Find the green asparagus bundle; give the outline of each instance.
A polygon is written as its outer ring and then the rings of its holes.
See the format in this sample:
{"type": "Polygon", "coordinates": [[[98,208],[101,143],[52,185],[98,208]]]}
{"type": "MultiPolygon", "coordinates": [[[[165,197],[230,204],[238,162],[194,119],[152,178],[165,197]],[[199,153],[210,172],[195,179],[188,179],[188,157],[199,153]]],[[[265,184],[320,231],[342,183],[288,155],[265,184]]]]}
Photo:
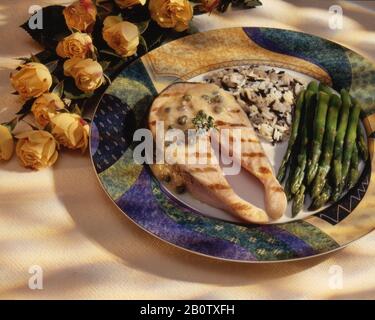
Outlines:
{"type": "Polygon", "coordinates": [[[351,98],[347,90],[342,89],[339,96],[332,88],[312,81],[305,91],[300,92],[295,108],[290,140],[278,174],[278,178],[280,182],[284,180],[286,176],[285,189],[288,201],[292,201],[292,217],[296,216],[303,207],[306,197],[306,192],[309,191],[313,200],[308,210],[316,210],[322,207],[331,200],[336,201],[341,197],[344,188],[352,188],[358,180],[359,174],[359,164],[361,159],[365,161],[368,159],[368,149],[359,118],[361,109],[358,102],[351,98]]]}

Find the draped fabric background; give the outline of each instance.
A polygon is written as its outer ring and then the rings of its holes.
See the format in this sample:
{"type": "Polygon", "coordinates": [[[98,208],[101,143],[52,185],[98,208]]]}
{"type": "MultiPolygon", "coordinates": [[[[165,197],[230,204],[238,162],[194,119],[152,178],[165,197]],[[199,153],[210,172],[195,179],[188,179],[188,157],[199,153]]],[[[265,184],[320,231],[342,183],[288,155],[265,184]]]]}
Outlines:
{"type": "MultiPolygon", "coordinates": [[[[142,231],[122,215],[101,189],[95,175],[88,155],[64,151],[54,168],[36,172],[23,169],[15,160],[0,164],[0,298],[95,299],[252,299],[256,298],[291,299],[330,298],[375,298],[375,233],[373,232],[344,249],[329,255],[302,261],[278,264],[250,265],[217,261],[188,253],[164,243],[142,231]],[[29,268],[38,264],[43,270],[43,290],[32,290],[28,288],[29,268]],[[331,286],[342,270],[342,289],[331,286]]],[[[298,1],[263,0],[263,7],[248,11],[232,11],[222,15],[213,14],[194,18],[194,24],[202,31],[210,29],[233,26],[264,26],[298,30],[329,38],[357,51],[375,61],[375,5],[369,1],[298,1]],[[343,30],[332,30],[328,28],[329,6],[333,4],[340,4],[344,11],[343,30]]],[[[10,119],[19,106],[18,97],[10,94],[12,90],[8,82],[10,72],[19,62],[12,58],[28,55],[41,49],[18,26],[27,19],[30,5],[68,4],[68,1],[26,0],[1,0],[0,8],[0,123],[10,119]]]]}

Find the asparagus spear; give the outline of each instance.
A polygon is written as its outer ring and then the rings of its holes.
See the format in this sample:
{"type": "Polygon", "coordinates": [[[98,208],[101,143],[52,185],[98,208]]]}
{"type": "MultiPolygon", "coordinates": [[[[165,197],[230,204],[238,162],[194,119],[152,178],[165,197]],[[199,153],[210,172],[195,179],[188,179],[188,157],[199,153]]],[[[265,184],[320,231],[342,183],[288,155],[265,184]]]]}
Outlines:
{"type": "Polygon", "coordinates": [[[311,81],[307,87],[308,92],[309,91],[313,91],[315,94],[311,99],[307,108],[308,112],[307,119],[307,124],[308,144],[312,144],[313,130],[313,126],[315,114],[317,106],[317,94],[319,91],[319,86],[317,82],[315,81],[311,81]]]}
{"type": "Polygon", "coordinates": [[[295,171],[297,167],[297,158],[296,153],[293,149],[293,152],[291,156],[289,170],[289,174],[285,183],[284,191],[286,195],[288,201],[291,201],[293,197],[293,193],[291,191],[292,179],[295,171]]]}
{"type": "Polygon", "coordinates": [[[341,99],[336,95],[331,95],[329,102],[329,108],[326,123],[325,133],[324,137],[323,146],[323,152],[322,156],[320,160],[318,171],[315,177],[311,193],[312,197],[315,198],[322,192],[322,190],[326,183],[326,179],[329,171],[331,167],[331,161],[332,159],[335,141],[337,124],[338,116],[341,105],[341,99]]]}
{"type": "Polygon", "coordinates": [[[318,92],[319,90],[319,84],[315,81],[311,81],[308,85],[306,90],[311,90],[309,91],[318,92]]]}
{"type": "Polygon", "coordinates": [[[368,147],[361,127],[360,121],[359,121],[357,129],[357,145],[359,153],[362,159],[366,162],[368,158],[368,147]]]}
{"type": "Polygon", "coordinates": [[[352,156],[351,161],[349,174],[348,179],[348,187],[349,189],[353,187],[357,181],[359,176],[359,172],[358,168],[359,162],[359,151],[357,147],[358,146],[354,144],[352,156]]]}
{"type": "Polygon", "coordinates": [[[291,183],[292,181],[291,176],[290,174],[286,180],[284,190],[286,197],[287,200],[289,201],[293,199],[293,194],[291,190],[291,183]]]}
{"type": "Polygon", "coordinates": [[[333,161],[333,173],[332,171],[333,182],[335,190],[334,195],[338,192],[342,174],[342,155],[345,135],[347,128],[348,121],[350,108],[351,104],[351,100],[348,92],[344,89],[342,89],[341,92],[342,106],[340,111],[339,122],[335,141],[333,161]]]}
{"type": "Polygon", "coordinates": [[[304,101],[304,90],[302,90],[299,94],[295,108],[294,113],[293,121],[290,138],[289,138],[287,150],[282,161],[278,174],[277,179],[281,182],[284,180],[289,160],[292,150],[294,144],[297,138],[299,125],[301,116],[301,111],[304,101]]]}
{"type": "Polygon", "coordinates": [[[306,188],[304,184],[302,184],[299,189],[297,193],[295,195],[293,199],[292,208],[292,217],[294,217],[300,212],[302,208],[304,203],[305,195],[306,188]]]}
{"type": "Polygon", "coordinates": [[[287,201],[291,201],[293,197],[293,195],[291,191],[291,180],[290,176],[291,178],[290,174],[285,184],[284,191],[286,195],[287,199],[287,201]]]}
{"type": "Polygon", "coordinates": [[[312,148],[312,152],[309,158],[307,166],[307,185],[310,185],[315,177],[318,167],[318,163],[321,153],[322,142],[323,140],[325,128],[327,111],[328,107],[328,103],[330,96],[323,92],[319,92],[318,96],[318,100],[316,113],[314,121],[313,135],[312,148]]]}
{"type": "Polygon", "coordinates": [[[290,189],[293,194],[296,194],[300,187],[305,177],[305,170],[307,162],[309,138],[310,130],[312,126],[314,116],[314,112],[315,104],[314,106],[315,98],[315,93],[317,92],[318,86],[316,82],[311,82],[308,86],[305,95],[305,102],[303,110],[303,119],[301,123],[300,122],[301,132],[300,150],[297,159],[297,166],[295,170],[293,175],[290,189]],[[314,85],[310,84],[316,84],[314,85]]]}
{"type": "Polygon", "coordinates": [[[347,130],[345,137],[345,141],[343,155],[342,167],[341,188],[343,187],[349,170],[353,149],[356,141],[357,129],[359,118],[360,111],[361,109],[357,101],[353,101],[354,104],[350,111],[347,130]]]}
{"type": "Polygon", "coordinates": [[[319,84],[319,91],[323,92],[330,95],[334,93],[333,89],[326,85],[321,82],[319,84]]]}
{"type": "Polygon", "coordinates": [[[310,211],[319,209],[327,203],[331,196],[332,190],[331,186],[327,183],[326,183],[322,191],[313,201],[309,208],[310,211]]]}
{"type": "Polygon", "coordinates": [[[340,198],[342,192],[340,191],[342,190],[340,185],[336,186],[335,186],[332,191],[331,200],[335,202],[340,198]]]}

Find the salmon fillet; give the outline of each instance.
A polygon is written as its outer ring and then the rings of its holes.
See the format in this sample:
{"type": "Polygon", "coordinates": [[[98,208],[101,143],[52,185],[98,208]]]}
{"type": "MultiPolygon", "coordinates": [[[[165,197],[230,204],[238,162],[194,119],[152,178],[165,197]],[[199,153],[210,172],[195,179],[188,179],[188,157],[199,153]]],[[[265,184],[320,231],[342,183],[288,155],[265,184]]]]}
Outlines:
{"type": "Polygon", "coordinates": [[[213,117],[216,128],[200,134],[192,141],[188,140],[187,144],[177,142],[167,148],[173,147],[173,153],[165,151],[167,159],[172,153],[173,164],[165,164],[182,179],[193,196],[204,202],[225,210],[248,222],[257,223],[265,223],[271,219],[276,219],[282,216],[286,209],[287,201],[283,189],[275,177],[273,169],[247,116],[232,95],[213,84],[193,83],[176,83],[164,90],[154,101],[150,110],[148,124],[155,139],[157,134],[156,125],[158,121],[164,121],[164,134],[169,129],[180,129],[186,132],[194,127],[192,120],[201,109],[208,116],[213,117]],[[212,147],[214,141],[220,144],[221,149],[231,154],[240,165],[256,177],[264,185],[266,213],[261,209],[246,201],[237,195],[226,180],[212,147]],[[233,141],[240,141],[241,153],[236,153],[233,149],[233,141]],[[225,143],[219,138],[225,128],[229,143],[225,143]],[[207,161],[197,163],[197,158],[203,158],[207,161]],[[208,146],[201,149],[202,144],[208,146]]]}

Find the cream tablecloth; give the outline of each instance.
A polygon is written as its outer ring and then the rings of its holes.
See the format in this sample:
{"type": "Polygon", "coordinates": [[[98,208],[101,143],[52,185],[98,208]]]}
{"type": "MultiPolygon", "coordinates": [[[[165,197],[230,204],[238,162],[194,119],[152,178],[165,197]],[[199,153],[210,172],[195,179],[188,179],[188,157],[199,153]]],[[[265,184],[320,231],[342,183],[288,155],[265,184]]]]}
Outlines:
{"type": "MultiPolygon", "coordinates": [[[[0,163],[0,298],[18,298],[35,299],[43,298],[82,299],[110,298],[121,299],[191,299],[237,299],[272,298],[276,299],[341,298],[375,298],[375,232],[371,233],[343,250],[327,256],[291,263],[259,265],[247,265],[216,261],[188,253],[164,243],[147,234],[131,223],[113,204],[101,189],[96,178],[88,155],[82,156],[76,153],[64,152],[53,169],[35,172],[21,168],[15,159],[7,163],[0,163]],[[43,270],[43,290],[32,290],[28,288],[29,268],[38,264],[43,270]],[[332,274],[342,269],[343,285],[341,289],[330,286],[332,274]]],[[[255,10],[231,12],[221,15],[202,16],[195,18],[195,25],[201,30],[232,26],[266,26],[300,30],[335,40],[375,60],[375,6],[368,1],[335,1],[343,6],[344,14],[343,30],[332,30],[328,28],[328,7],[334,2],[328,1],[293,1],[263,0],[264,6],[255,10]]],[[[63,1],[21,0],[2,0],[0,4],[0,121],[8,120],[18,107],[17,97],[10,94],[12,90],[8,83],[9,71],[18,64],[12,57],[24,56],[41,49],[17,26],[27,19],[29,6],[35,4],[46,5],[63,1]]]]}

